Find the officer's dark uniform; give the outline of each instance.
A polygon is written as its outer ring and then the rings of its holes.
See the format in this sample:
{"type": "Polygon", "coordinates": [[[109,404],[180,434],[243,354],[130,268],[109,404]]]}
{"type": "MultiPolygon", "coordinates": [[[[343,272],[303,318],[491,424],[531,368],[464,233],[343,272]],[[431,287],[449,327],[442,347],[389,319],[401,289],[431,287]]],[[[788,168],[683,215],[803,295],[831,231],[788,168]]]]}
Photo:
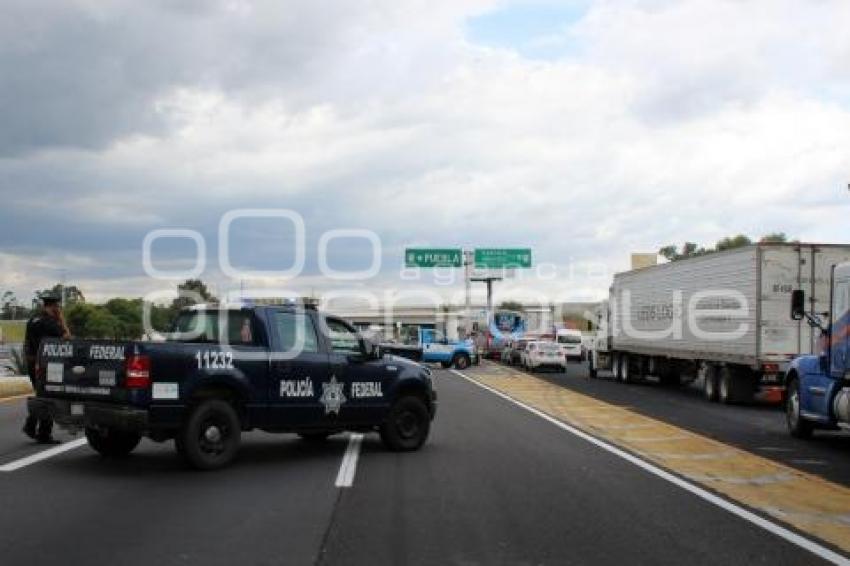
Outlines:
{"type": "MultiPolygon", "coordinates": [[[[24,349],[27,362],[28,374],[37,396],[44,395],[44,384],[41,380],[37,379],[35,366],[39,347],[43,338],[54,337],[62,337],[64,333],[63,327],[58,320],[44,312],[42,312],[30,318],[26,326],[24,349]]],[[[53,420],[47,415],[36,416],[31,414],[27,417],[23,431],[29,436],[44,442],[51,440],[53,420]]],[[[50,296],[43,299],[46,304],[58,301],[50,296]]]]}

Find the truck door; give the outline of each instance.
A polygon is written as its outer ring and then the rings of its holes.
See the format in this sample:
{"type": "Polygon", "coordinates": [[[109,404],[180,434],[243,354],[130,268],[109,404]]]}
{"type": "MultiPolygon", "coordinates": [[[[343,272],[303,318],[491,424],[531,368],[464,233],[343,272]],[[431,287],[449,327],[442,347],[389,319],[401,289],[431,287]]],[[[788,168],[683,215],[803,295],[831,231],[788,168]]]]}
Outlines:
{"type": "Polygon", "coordinates": [[[832,317],[832,322],[830,336],[832,345],[830,367],[832,377],[840,381],[847,373],[850,368],[850,353],[848,349],[850,338],[847,333],[850,326],[850,266],[836,268],[834,276],[834,283],[832,317]]]}
{"type": "Polygon", "coordinates": [[[848,288],[850,288],[850,268],[843,271],[839,270],[834,271],[832,290],[831,309],[832,317],[830,327],[830,333],[822,338],[822,348],[827,349],[829,371],[807,375],[804,381],[806,390],[802,400],[804,409],[815,413],[819,416],[824,417],[830,413],[830,402],[834,388],[840,384],[848,366],[848,309],[850,305],[850,297],[848,297],[848,288]]]}
{"type": "MultiPolygon", "coordinates": [[[[342,397],[337,418],[347,423],[373,423],[382,416],[388,405],[388,391],[389,381],[394,375],[392,365],[380,360],[367,358],[364,354],[364,346],[359,336],[353,328],[340,319],[325,318],[326,336],[330,349],[330,364],[332,380],[339,384],[342,397]]],[[[322,403],[329,418],[334,418],[332,414],[338,400],[331,396],[322,403]]]]}
{"type": "Polygon", "coordinates": [[[429,329],[422,329],[422,339],[423,361],[430,362],[447,362],[451,361],[455,348],[455,346],[448,341],[443,334],[435,330],[429,329]]]}
{"type": "Polygon", "coordinates": [[[278,346],[272,349],[271,366],[271,377],[269,381],[270,419],[272,424],[306,426],[319,425],[323,416],[320,403],[323,385],[329,378],[329,364],[328,355],[320,348],[317,331],[312,318],[307,313],[282,310],[273,312],[273,330],[275,336],[274,344],[278,346]]]}

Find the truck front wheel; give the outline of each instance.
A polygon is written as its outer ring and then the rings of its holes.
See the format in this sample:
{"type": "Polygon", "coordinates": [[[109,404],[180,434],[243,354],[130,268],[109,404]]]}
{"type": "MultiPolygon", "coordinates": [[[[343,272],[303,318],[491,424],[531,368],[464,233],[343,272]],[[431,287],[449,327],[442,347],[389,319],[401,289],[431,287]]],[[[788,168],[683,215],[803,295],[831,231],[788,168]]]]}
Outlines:
{"type": "Polygon", "coordinates": [[[127,456],[137,447],[141,439],[141,435],[133,433],[112,429],[105,429],[85,428],[85,434],[89,444],[93,449],[103,456],[109,458],[118,458],[127,456]]]}
{"type": "Polygon", "coordinates": [[[426,442],[430,428],[430,415],[425,404],[420,398],[413,396],[406,396],[401,398],[392,406],[386,420],[381,426],[379,431],[381,439],[387,448],[393,451],[416,451],[426,442]]]}
{"type": "Polygon", "coordinates": [[[201,470],[210,470],[224,467],[233,460],[239,448],[241,437],[241,425],[238,415],[231,404],[222,400],[212,399],[201,402],[194,408],[179,435],[178,444],[182,453],[190,465],[201,470]]]}
{"type": "Polygon", "coordinates": [[[453,363],[455,368],[459,370],[467,369],[470,365],[470,357],[466,354],[456,354],[453,359],[453,363]]]}
{"type": "Polygon", "coordinates": [[[786,420],[789,432],[794,437],[803,439],[807,439],[812,436],[813,428],[812,424],[801,415],[800,390],[798,379],[793,379],[788,382],[788,388],[786,397],[786,420]]]}

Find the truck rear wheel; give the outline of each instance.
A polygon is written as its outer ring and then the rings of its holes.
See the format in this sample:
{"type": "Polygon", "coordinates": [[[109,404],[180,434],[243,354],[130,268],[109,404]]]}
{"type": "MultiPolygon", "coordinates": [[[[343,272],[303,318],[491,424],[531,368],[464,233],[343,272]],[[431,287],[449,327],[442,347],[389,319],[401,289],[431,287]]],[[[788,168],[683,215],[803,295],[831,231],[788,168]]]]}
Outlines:
{"type": "Polygon", "coordinates": [[[416,451],[426,442],[430,428],[430,415],[425,404],[418,396],[405,396],[396,401],[392,407],[385,421],[379,429],[380,437],[387,448],[393,451],[416,451]]]}
{"type": "Polygon", "coordinates": [[[105,429],[85,428],[85,434],[90,446],[101,455],[108,458],[118,458],[127,456],[137,447],[141,439],[141,435],[133,433],[112,429],[105,429]]]}
{"type": "Polygon", "coordinates": [[[736,401],[733,392],[733,377],[732,373],[728,367],[723,367],[720,372],[718,383],[718,391],[717,395],[718,401],[724,404],[731,404],[736,401]]]}
{"type": "Polygon", "coordinates": [[[179,435],[178,445],[189,464],[200,470],[211,470],[227,466],[233,459],[238,451],[241,439],[241,423],[235,410],[230,403],[217,399],[202,401],[194,408],[179,435]]]}
{"type": "Polygon", "coordinates": [[[754,379],[752,374],[748,370],[732,366],[724,366],[721,371],[718,382],[718,398],[721,403],[727,404],[744,403],[752,401],[753,395],[753,387],[754,379]]]}
{"type": "Polygon", "coordinates": [[[470,365],[470,357],[466,354],[456,354],[452,360],[453,364],[456,369],[461,370],[467,369],[470,365]]]}
{"type": "Polygon", "coordinates": [[[807,439],[811,437],[814,428],[810,422],[805,420],[801,413],[800,393],[799,383],[798,379],[794,378],[788,381],[786,399],[786,420],[789,432],[794,438],[807,439]]]}
{"type": "Polygon", "coordinates": [[[705,399],[711,402],[717,401],[718,395],[718,379],[716,367],[712,364],[704,364],[700,369],[703,379],[703,392],[705,399]]]}
{"type": "Polygon", "coordinates": [[[620,381],[623,383],[630,383],[632,379],[630,368],[630,360],[628,354],[620,354],[620,381]]]}

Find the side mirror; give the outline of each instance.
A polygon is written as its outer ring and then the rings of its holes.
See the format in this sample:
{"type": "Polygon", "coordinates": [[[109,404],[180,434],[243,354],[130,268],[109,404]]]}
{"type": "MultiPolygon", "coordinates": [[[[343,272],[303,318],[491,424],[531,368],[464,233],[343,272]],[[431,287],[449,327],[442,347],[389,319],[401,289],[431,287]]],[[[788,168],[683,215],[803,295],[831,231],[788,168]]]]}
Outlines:
{"type": "Polygon", "coordinates": [[[798,289],[792,291],[791,298],[791,318],[798,321],[805,318],[805,291],[798,289]]]}

